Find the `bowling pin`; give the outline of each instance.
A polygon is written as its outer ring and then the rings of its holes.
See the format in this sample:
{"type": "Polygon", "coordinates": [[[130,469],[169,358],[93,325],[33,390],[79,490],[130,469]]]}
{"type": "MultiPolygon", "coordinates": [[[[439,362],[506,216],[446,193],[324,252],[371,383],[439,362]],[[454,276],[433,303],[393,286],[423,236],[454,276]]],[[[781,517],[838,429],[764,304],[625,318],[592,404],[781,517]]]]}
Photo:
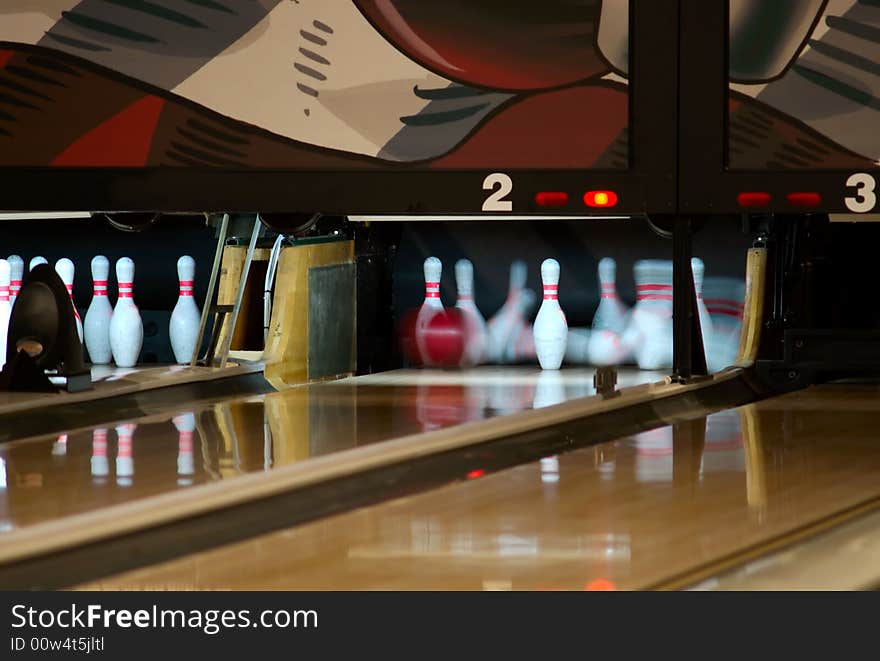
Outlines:
{"type": "Polygon", "coordinates": [[[713,333],[713,323],[703,297],[703,292],[705,268],[704,262],[698,258],[692,258],[691,263],[698,310],[704,351],[709,347],[713,333]]]}
{"type": "Polygon", "coordinates": [[[20,291],[22,282],[24,265],[23,260],[19,255],[13,254],[7,258],[11,268],[10,283],[10,305],[14,305],[16,299],[20,291]]]}
{"type": "Polygon", "coordinates": [[[512,263],[510,271],[508,295],[504,304],[487,323],[487,330],[488,338],[486,348],[486,362],[501,363],[505,362],[505,350],[512,338],[518,335],[518,330],[525,322],[522,311],[523,303],[521,299],[527,279],[527,266],[525,262],[518,260],[512,263]]]}
{"type": "Polygon", "coordinates": [[[53,445],[52,452],[53,456],[66,456],[67,452],[68,438],[68,434],[64,433],[59,435],[53,445]]]}
{"type": "Polygon", "coordinates": [[[554,259],[545,259],[541,267],[541,274],[544,294],[543,301],[533,326],[533,334],[537,356],[542,369],[549,370],[557,370],[561,365],[566,350],[568,329],[565,315],[559,304],[558,297],[558,285],[560,277],[560,264],[554,259]]]}
{"type": "Polygon", "coordinates": [[[179,298],[170,318],[169,329],[169,335],[175,359],[179,364],[189,364],[194,353],[200,325],[200,312],[194,300],[194,288],[195,260],[190,256],[181,256],[177,263],[177,268],[179,283],[179,298]]]}
{"type": "Polygon", "coordinates": [[[589,364],[589,344],[592,331],[590,328],[570,328],[568,332],[568,337],[566,347],[565,362],[572,364],[589,364]]]}
{"type": "Polygon", "coordinates": [[[118,486],[131,486],[133,482],[134,469],[133,454],[133,435],[138,425],[128,423],[116,426],[117,442],[116,472],[117,482],[118,486]]]}
{"type": "Polygon", "coordinates": [[[717,372],[734,363],[737,356],[742,328],[745,282],[737,278],[717,277],[704,278],[703,291],[705,304],[712,320],[713,334],[706,348],[707,366],[711,372],[717,372]]]}
{"type": "Polygon", "coordinates": [[[459,259],[455,265],[455,273],[458,297],[456,307],[461,310],[465,321],[466,343],[464,354],[461,362],[461,366],[471,366],[479,364],[483,361],[487,338],[487,329],[485,320],[475,304],[474,297],[474,281],[473,266],[469,259],[459,259]]]}
{"type": "Polygon", "coordinates": [[[73,262],[67,258],[62,258],[57,261],[54,268],[61,278],[68,292],[75,319],[78,335],[81,343],[83,340],[83,327],[81,319],[73,300],[73,289],[75,269],[73,262]]]}
{"type": "Polygon", "coordinates": [[[113,358],[110,346],[110,324],[113,312],[108,296],[109,261],[106,256],[98,255],[91,260],[91,272],[93,280],[93,299],[86,313],[84,321],[84,338],[90,359],[93,364],[109,364],[113,358]]]}
{"type": "Polygon", "coordinates": [[[505,346],[500,362],[506,364],[515,364],[527,361],[533,362],[537,359],[531,325],[527,321],[538,296],[530,289],[523,289],[517,298],[517,303],[514,307],[515,319],[512,331],[505,346]]]}
{"type": "Polygon", "coordinates": [[[672,367],[673,355],[673,330],[672,317],[673,295],[673,266],[670,260],[638,260],[634,266],[634,274],[637,292],[637,301],[621,339],[624,349],[635,356],[636,361],[641,369],[648,370],[668,369],[672,367]]]}
{"type": "Polygon", "coordinates": [[[11,312],[11,305],[9,299],[11,264],[6,260],[0,260],[0,368],[4,367],[6,360],[7,350],[8,330],[11,312]]]}
{"type": "Polygon", "coordinates": [[[35,256],[30,260],[28,270],[31,271],[37,266],[41,264],[48,264],[48,261],[44,257],[40,256],[35,256]]]}
{"type": "Polygon", "coordinates": [[[425,341],[425,331],[432,317],[444,310],[440,296],[440,283],[442,272],[442,262],[436,257],[431,256],[424,261],[423,268],[425,283],[425,298],[417,316],[415,326],[415,338],[419,356],[423,364],[429,364],[427,348],[425,341]]]}
{"type": "Polygon", "coordinates": [[[593,330],[609,330],[618,334],[623,333],[627,322],[629,311],[625,304],[619,298],[616,286],[616,260],[607,257],[600,260],[598,267],[598,273],[601,289],[601,297],[599,305],[594,316],[592,326],[593,330]]]}
{"type": "Polygon", "coordinates": [[[90,462],[91,468],[91,474],[95,483],[103,483],[109,472],[109,465],[107,451],[107,434],[108,432],[106,428],[97,428],[93,431],[92,438],[92,450],[90,462]]]}
{"type": "Polygon", "coordinates": [[[194,466],[193,443],[193,436],[196,426],[194,413],[189,412],[173,417],[173,423],[179,434],[178,443],[178,456],[177,461],[178,485],[183,486],[187,486],[193,484],[194,466]]]}
{"type": "Polygon", "coordinates": [[[115,362],[119,367],[133,367],[137,362],[143,343],[143,323],[138,309],[133,300],[134,262],[129,258],[125,257],[118,260],[116,264],[116,270],[119,292],[117,302],[112,315],[109,330],[111,351],[115,362]]]}

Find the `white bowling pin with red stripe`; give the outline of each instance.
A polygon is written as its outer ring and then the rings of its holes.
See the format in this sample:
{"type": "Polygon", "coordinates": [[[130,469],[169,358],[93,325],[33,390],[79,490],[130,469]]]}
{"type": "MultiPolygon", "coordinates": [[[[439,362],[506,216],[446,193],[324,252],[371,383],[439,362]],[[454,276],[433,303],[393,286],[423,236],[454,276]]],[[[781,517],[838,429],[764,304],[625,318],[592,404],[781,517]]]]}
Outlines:
{"type": "Polygon", "coordinates": [[[700,325],[704,351],[709,347],[713,333],[713,322],[704,300],[703,291],[705,268],[704,262],[698,258],[692,258],[691,263],[698,308],[700,325]]]}
{"type": "Polygon", "coordinates": [[[455,307],[462,311],[466,328],[466,346],[460,364],[464,366],[472,366],[483,362],[487,337],[486,323],[474,300],[474,275],[472,262],[466,259],[459,259],[455,265],[455,272],[458,297],[455,307]]]}
{"type": "Polygon", "coordinates": [[[509,280],[509,291],[505,302],[487,324],[486,362],[501,363],[507,361],[506,350],[511,341],[516,341],[521,332],[521,328],[526,324],[523,312],[523,303],[522,298],[527,279],[527,264],[519,259],[511,264],[509,280]]]}
{"type": "Polygon", "coordinates": [[[434,316],[444,310],[440,294],[440,284],[442,273],[442,264],[439,258],[431,256],[424,261],[423,268],[425,283],[425,298],[417,316],[415,326],[415,336],[416,344],[421,361],[425,364],[430,364],[429,356],[425,339],[425,332],[429,323],[434,316]]]}
{"type": "Polygon", "coordinates": [[[566,351],[568,329],[566,317],[558,301],[558,288],[560,276],[560,265],[556,259],[545,259],[541,267],[541,273],[544,295],[541,307],[533,325],[533,335],[537,357],[542,369],[556,370],[560,367],[566,351]]]}
{"type": "Polygon", "coordinates": [[[633,266],[637,292],[637,302],[621,340],[626,350],[634,355],[640,369],[655,370],[671,368],[673,357],[672,311],[673,303],[673,266],[671,261],[663,260],[640,260],[633,266]]]}
{"type": "Polygon", "coordinates": [[[194,413],[190,412],[173,417],[173,423],[179,434],[178,443],[178,457],[177,459],[178,485],[183,486],[187,486],[193,484],[194,467],[193,436],[196,426],[194,413]]]}
{"type": "Polygon", "coordinates": [[[67,452],[68,442],[69,437],[67,433],[64,433],[59,435],[53,445],[52,452],[53,456],[66,456],[67,452]]]}
{"type": "Polygon", "coordinates": [[[133,482],[134,471],[133,450],[133,435],[138,425],[129,423],[120,425],[115,427],[117,438],[116,475],[117,484],[120,486],[131,486],[133,482]]]}
{"type": "Polygon", "coordinates": [[[7,260],[0,260],[0,369],[4,366],[6,361],[8,333],[8,329],[11,313],[11,305],[9,299],[11,266],[7,260]]]}
{"type": "Polygon", "coordinates": [[[616,286],[616,260],[607,257],[600,260],[598,267],[598,273],[601,289],[601,298],[592,323],[592,330],[609,330],[620,335],[624,330],[627,322],[629,311],[625,304],[619,298],[616,286]]]}
{"type": "Polygon", "coordinates": [[[713,323],[713,334],[706,348],[707,365],[711,372],[716,372],[734,363],[737,357],[742,329],[745,287],[744,280],[728,277],[710,277],[705,279],[703,287],[704,301],[713,323]]]}
{"type": "Polygon", "coordinates": [[[176,362],[180,364],[188,364],[192,359],[198,335],[200,324],[200,312],[195,302],[194,293],[195,260],[190,256],[181,256],[177,263],[177,270],[179,282],[179,298],[170,318],[169,333],[171,343],[176,362]]]}
{"type": "Polygon", "coordinates": [[[92,364],[109,364],[112,359],[112,353],[110,345],[110,324],[113,313],[113,309],[109,301],[108,293],[109,261],[107,257],[99,255],[91,260],[91,272],[93,280],[93,299],[86,313],[84,321],[84,332],[85,344],[92,364]]]}
{"type": "Polygon", "coordinates": [[[24,267],[24,263],[21,256],[14,254],[8,257],[7,260],[9,262],[11,271],[10,276],[10,290],[9,295],[10,305],[14,305],[16,299],[20,291],[23,277],[24,267]]]}
{"type": "Polygon", "coordinates": [[[49,264],[45,257],[39,256],[35,256],[30,260],[28,270],[33,271],[35,267],[41,264],[49,264]]]}
{"type": "Polygon", "coordinates": [[[111,350],[115,363],[121,367],[133,367],[137,362],[143,343],[143,323],[138,309],[134,302],[133,296],[134,263],[130,258],[124,257],[117,261],[116,270],[119,295],[110,323],[110,342],[111,350]]]}
{"type": "Polygon", "coordinates": [[[69,258],[60,258],[55,265],[55,270],[61,278],[67,290],[73,311],[78,335],[80,342],[83,342],[83,324],[74,302],[73,297],[73,290],[75,271],[74,263],[69,258]]]}

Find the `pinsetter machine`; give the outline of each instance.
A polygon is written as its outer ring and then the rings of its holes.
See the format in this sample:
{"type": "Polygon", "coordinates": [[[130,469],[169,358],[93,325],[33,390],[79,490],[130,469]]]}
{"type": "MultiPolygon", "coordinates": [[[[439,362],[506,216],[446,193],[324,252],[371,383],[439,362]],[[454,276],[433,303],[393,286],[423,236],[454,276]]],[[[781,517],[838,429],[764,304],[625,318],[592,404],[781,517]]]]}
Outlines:
{"type": "MultiPolygon", "coordinates": [[[[683,383],[706,374],[691,267],[692,235],[723,217],[737,217],[756,240],[748,256],[746,317],[739,359],[767,386],[785,389],[852,372],[880,370],[876,307],[865,276],[874,239],[880,152],[877,125],[880,55],[880,6],[866,0],[614,0],[555,1],[313,0],[302,2],[234,2],[235,11],[218,11],[213,5],[161,1],[140,5],[70,0],[0,10],[0,205],[7,210],[40,212],[83,209],[129,227],[168,213],[207,213],[226,234],[230,217],[257,221],[249,244],[228,257],[227,268],[247,273],[264,227],[296,239],[299,257],[281,258],[280,270],[301,283],[302,296],[267,329],[266,351],[296,377],[319,378],[353,371],[355,326],[379,315],[355,314],[355,283],[379,291],[396,238],[382,221],[558,219],[584,222],[603,217],[642,219],[673,242],[675,377],[683,383]],[[313,304],[318,295],[339,302],[349,331],[335,333],[331,352],[319,348],[330,317],[313,304]],[[309,309],[309,322],[295,321],[293,309],[309,309]],[[290,341],[290,324],[312,323],[290,341]]],[[[243,300],[239,289],[225,312],[238,314],[243,300]]]]}

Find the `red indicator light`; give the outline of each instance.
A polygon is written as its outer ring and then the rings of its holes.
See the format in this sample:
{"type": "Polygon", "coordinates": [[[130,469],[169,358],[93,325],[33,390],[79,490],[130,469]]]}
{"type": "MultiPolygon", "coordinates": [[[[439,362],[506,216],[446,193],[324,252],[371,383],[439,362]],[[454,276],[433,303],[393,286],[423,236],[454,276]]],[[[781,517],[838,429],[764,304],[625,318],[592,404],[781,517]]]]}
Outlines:
{"type": "Polygon", "coordinates": [[[616,591],[617,588],[613,581],[603,578],[598,578],[588,582],[583,589],[586,591],[616,591]]]}
{"type": "Polygon", "coordinates": [[[759,192],[745,192],[738,195],[738,204],[743,207],[765,207],[769,205],[771,201],[771,196],[769,193],[759,192]]]}
{"type": "Polygon", "coordinates": [[[562,207],[568,204],[569,200],[569,195],[565,192],[538,192],[535,197],[535,201],[538,206],[549,208],[555,208],[562,207]]]}
{"type": "Polygon", "coordinates": [[[794,193],[790,193],[786,198],[790,205],[798,207],[816,207],[820,205],[822,200],[820,195],[818,193],[806,192],[798,192],[794,193]]]}
{"type": "Polygon", "coordinates": [[[616,206],[618,202],[618,197],[616,193],[612,191],[588,191],[583,198],[585,205],[596,208],[607,208],[616,206]]]}
{"type": "Polygon", "coordinates": [[[466,479],[474,479],[484,476],[486,471],[483,469],[477,469],[473,470],[466,474],[466,479]]]}

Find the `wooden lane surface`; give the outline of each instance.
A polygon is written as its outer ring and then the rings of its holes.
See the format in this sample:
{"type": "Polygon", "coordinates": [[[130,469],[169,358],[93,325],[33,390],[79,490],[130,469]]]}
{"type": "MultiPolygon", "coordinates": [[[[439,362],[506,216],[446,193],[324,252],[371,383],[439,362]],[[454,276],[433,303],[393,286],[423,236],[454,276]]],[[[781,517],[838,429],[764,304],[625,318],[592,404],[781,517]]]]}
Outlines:
{"type": "Polygon", "coordinates": [[[681,576],[748,552],[851,508],[863,507],[880,499],[880,440],[880,390],[875,386],[829,385],[714,414],[703,420],[682,423],[370,507],[83,585],[90,589],[537,589],[537,590],[659,587],[681,576]]]}
{"type": "MultiPolygon", "coordinates": [[[[564,370],[549,380],[537,368],[487,369],[468,373],[450,372],[439,375],[398,373],[298,387],[264,396],[239,398],[195,409],[184,405],[138,420],[118,422],[136,424],[128,444],[113,427],[73,429],[65,435],[19,440],[0,447],[6,485],[0,492],[0,562],[9,562],[216,509],[391,463],[460,447],[597,412],[688,391],[688,387],[659,383],[635,386],[610,400],[592,396],[592,369],[564,370]],[[194,430],[181,420],[178,415],[195,421],[194,430]]],[[[620,384],[655,382],[659,374],[623,371],[620,384]]]]}

